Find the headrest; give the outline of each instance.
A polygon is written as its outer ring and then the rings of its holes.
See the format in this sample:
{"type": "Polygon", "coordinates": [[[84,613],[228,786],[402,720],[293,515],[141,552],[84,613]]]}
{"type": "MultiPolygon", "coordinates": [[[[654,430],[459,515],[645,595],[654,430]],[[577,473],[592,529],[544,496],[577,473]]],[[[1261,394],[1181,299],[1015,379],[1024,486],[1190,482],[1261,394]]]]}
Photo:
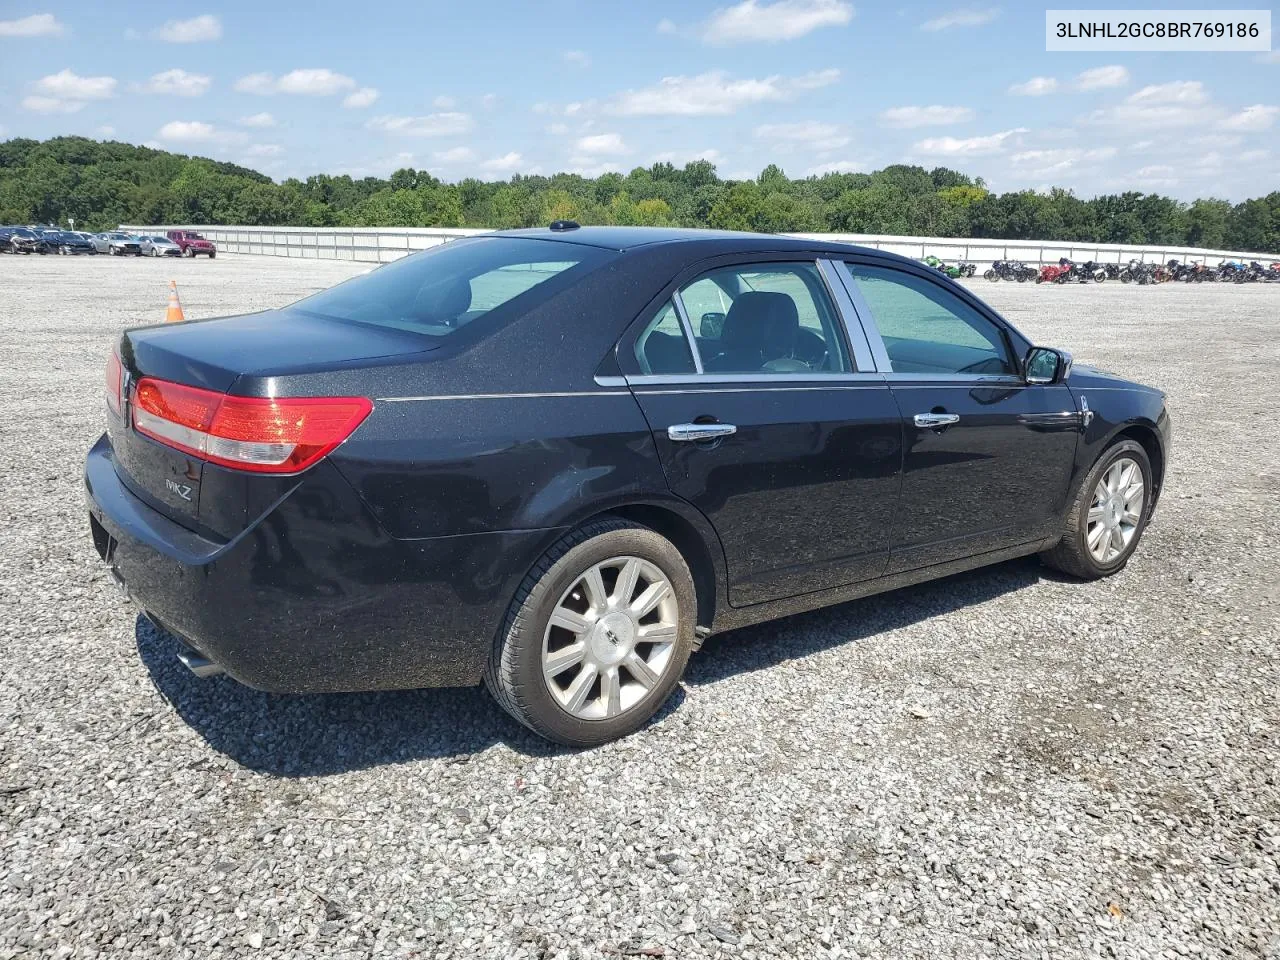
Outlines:
{"type": "Polygon", "coordinates": [[[726,349],[748,347],[759,349],[765,361],[791,354],[799,328],[798,311],[791,297],[783,293],[752,291],[739,295],[732,304],[724,320],[721,342],[726,349]]]}

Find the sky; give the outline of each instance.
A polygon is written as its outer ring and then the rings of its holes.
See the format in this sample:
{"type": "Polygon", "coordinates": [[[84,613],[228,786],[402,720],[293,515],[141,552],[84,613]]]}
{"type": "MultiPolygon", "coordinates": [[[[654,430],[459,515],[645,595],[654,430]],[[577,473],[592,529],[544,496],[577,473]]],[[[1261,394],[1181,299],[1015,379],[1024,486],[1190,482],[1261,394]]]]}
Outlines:
{"type": "Polygon", "coordinates": [[[1239,200],[1280,189],[1280,53],[1046,53],[1044,7],[1025,4],[875,4],[845,0],[743,0],[737,3],[652,2],[380,0],[377,4],[219,0],[217,5],[0,0],[0,138],[73,134],[138,143],[240,163],[280,179],[317,173],[385,176],[398,167],[426,169],[445,180],[570,171],[591,175],[664,161],[712,160],[723,178],[750,178],[773,162],[793,178],[833,171],[868,171],[898,162],[947,166],[986,180],[997,191],[1065,186],[1084,196],[1127,190],[1239,200]]]}

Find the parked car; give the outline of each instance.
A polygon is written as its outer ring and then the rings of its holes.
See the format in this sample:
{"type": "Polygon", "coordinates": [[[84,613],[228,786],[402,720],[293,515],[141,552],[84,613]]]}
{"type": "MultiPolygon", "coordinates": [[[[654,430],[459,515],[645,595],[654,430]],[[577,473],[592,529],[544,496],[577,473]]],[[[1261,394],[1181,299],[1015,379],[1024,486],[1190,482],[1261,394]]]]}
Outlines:
{"type": "Polygon", "coordinates": [[[11,226],[0,226],[0,253],[11,253],[12,249],[10,244],[10,240],[15,229],[17,229],[11,226]]]}
{"type": "Polygon", "coordinates": [[[45,254],[52,252],[55,248],[46,237],[27,227],[17,227],[12,230],[9,240],[10,248],[13,253],[30,254],[34,253],[45,254]]]}
{"type": "Polygon", "coordinates": [[[57,252],[64,255],[89,254],[96,254],[97,250],[92,242],[86,239],[79,233],[68,231],[60,231],[56,232],[46,232],[45,237],[52,243],[56,245],[57,252]]]}
{"type": "Polygon", "coordinates": [[[144,236],[139,238],[141,251],[143,255],[154,257],[161,256],[170,256],[177,257],[182,256],[182,248],[177,244],[163,236],[144,236]]]}
{"type": "Polygon", "coordinates": [[[141,256],[141,246],[138,240],[130,235],[118,232],[108,232],[96,235],[94,242],[97,253],[107,253],[114,256],[129,255],[141,256]]]}
{"type": "Polygon", "coordinates": [[[1077,364],[1064,351],[1035,345],[970,291],[920,263],[881,251],[810,239],[654,228],[559,225],[454,241],[405,258],[272,313],[126,330],[107,362],[106,431],[87,455],[86,477],[92,537],[102,560],[153,621],[181,641],[180,658],[200,676],[223,671],[254,688],[292,692],[347,691],[484,683],[507,711],[544,737],[571,745],[597,744],[638,729],[672,693],[690,655],[710,634],[1030,554],[1081,579],[1117,574],[1135,551],[1161,491],[1171,432],[1162,392],[1077,364]]]}
{"type": "Polygon", "coordinates": [[[167,233],[168,239],[178,245],[182,252],[182,256],[191,257],[198,255],[206,255],[212,259],[216,256],[216,246],[210,241],[193,231],[177,230],[172,230],[167,233]]]}

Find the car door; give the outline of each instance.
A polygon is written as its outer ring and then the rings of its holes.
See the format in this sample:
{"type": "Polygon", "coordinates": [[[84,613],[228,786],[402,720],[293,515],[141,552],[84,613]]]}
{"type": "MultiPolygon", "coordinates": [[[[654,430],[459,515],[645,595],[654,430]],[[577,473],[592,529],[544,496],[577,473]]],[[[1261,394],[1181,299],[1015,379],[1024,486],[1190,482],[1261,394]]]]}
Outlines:
{"type": "Polygon", "coordinates": [[[902,493],[893,527],[893,548],[887,572],[894,573],[1025,543],[1047,536],[1056,528],[1065,504],[1080,422],[1070,390],[1063,384],[1030,384],[1023,378],[1021,358],[1027,345],[981,303],[926,270],[853,257],[838,268],[868,336],[878,368],[884,371],[903,417],[904,451],[902,493]]]}
{"type": "Polygon", "coordinates": [[[811,259],[714,263],[670,289],[633,327],[631,338],[620,344],[618,360],[651,428],[670,488],[706,514],[724,546],[730,603],[739,606],[802,594],[879,576],[887,563],[889,527],[897,501],[902,452],[901,418],[883,377],[873,371],[869,349],[861,333],[851,341],[839,303],[848,301],[830,265],[811,259]]]}

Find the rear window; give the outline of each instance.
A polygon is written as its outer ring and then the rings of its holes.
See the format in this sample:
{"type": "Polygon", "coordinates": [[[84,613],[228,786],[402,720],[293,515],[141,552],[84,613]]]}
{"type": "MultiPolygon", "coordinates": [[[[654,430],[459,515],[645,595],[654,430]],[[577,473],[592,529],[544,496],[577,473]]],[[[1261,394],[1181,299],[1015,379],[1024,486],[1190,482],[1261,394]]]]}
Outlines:
{"type": "Polygon", "coordinates": [[[394,262],[296,303],[295,308],[327,317],[407,330],[439,337],[447,336],[502,306],[521,300],[530,307],[544,284],[556,277],[576,275],[602,262],[609,255],[606,251],[569,243],[502,237],[456,240],[394,262]]]}

